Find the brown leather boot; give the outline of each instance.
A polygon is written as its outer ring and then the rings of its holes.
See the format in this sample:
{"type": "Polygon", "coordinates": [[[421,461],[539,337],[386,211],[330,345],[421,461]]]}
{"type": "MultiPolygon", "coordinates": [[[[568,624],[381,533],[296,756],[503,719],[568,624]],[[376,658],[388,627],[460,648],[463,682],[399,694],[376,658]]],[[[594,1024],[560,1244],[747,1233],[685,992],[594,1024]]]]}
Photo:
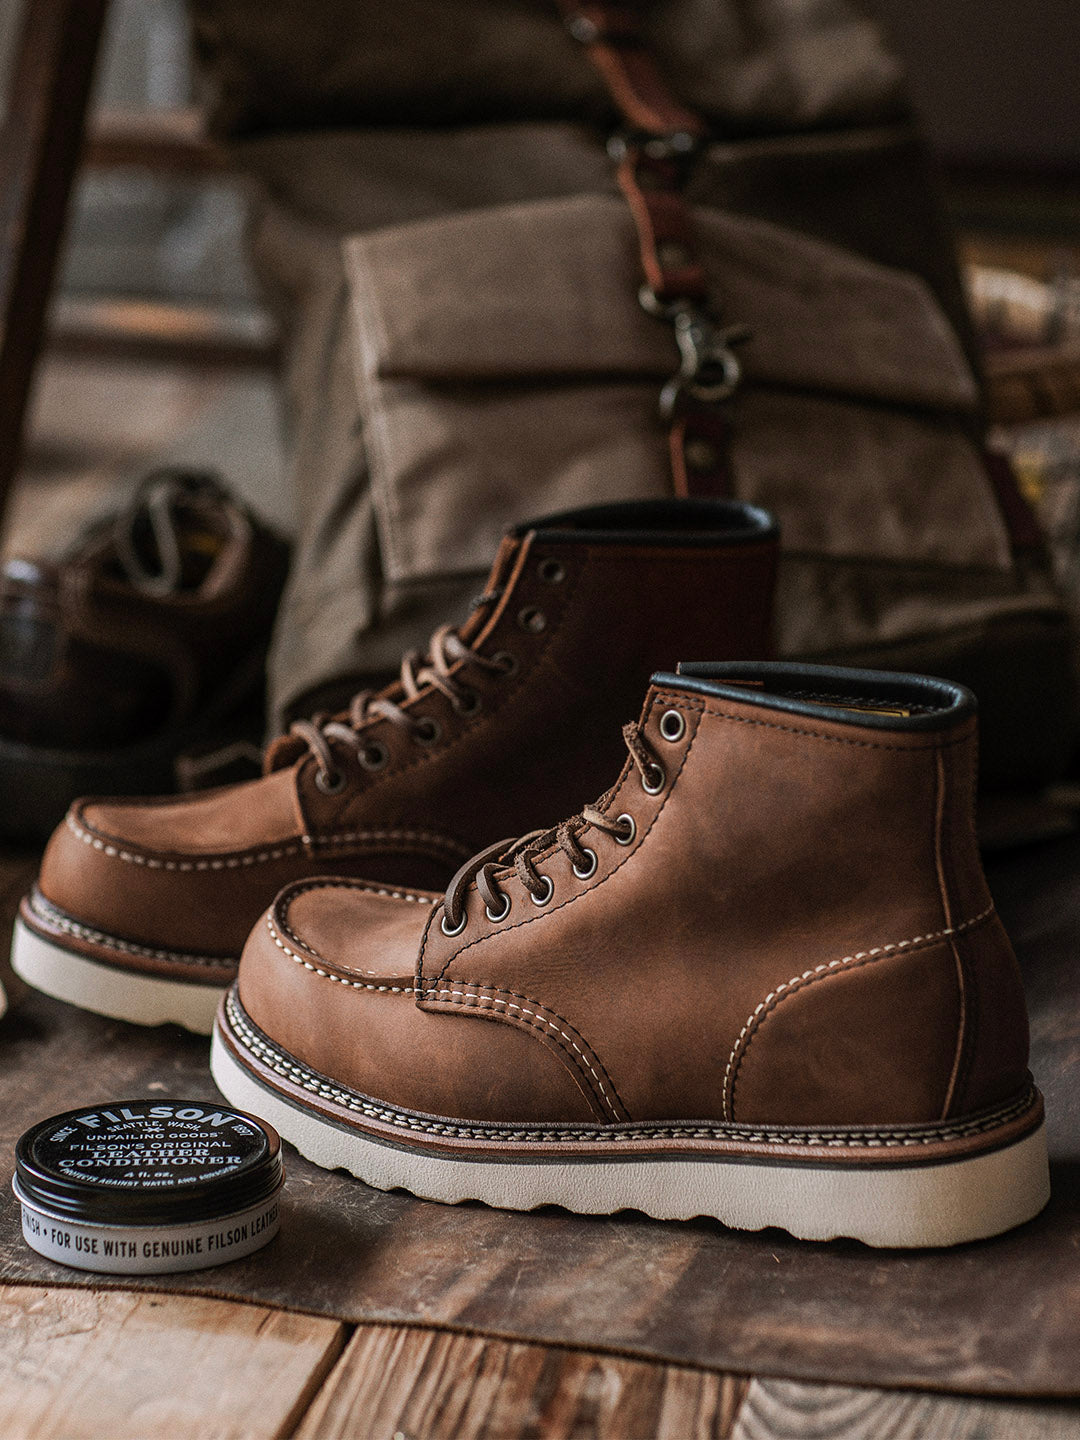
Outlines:
{"type": "Polygon", "coordinates": [[[284,883],[322,873],[359,876],[387,887],[442,886],[475,849],[542,819],[555,820],[604,784],[619,762],[618,724],[633,715],[650,671],[681,653],[760,658],[767,650],[777,538],[770,517],[750,507],[722,501],[664,501],[583,509],[520,527],[503,542],[485,594],[463,628],[437,631],[426,657],[406,656],[398,686],[356,696],[349,713],[326,722],[299,722],[270,749],[263,779],[181,799],[77,803],[49,843],[37,888],[22,904],[12,959],[22,977],[50,994],[104,1014],[148,1024],[171,1020],[208,1033],[220,994],[233,977],[246,934],[284,883]]]}
{"type": "Polygon", "coordinates": [[[149,474],[122,509],[93,524],[58,561],[12,557],[0,572],[0,836],[44,842],[77,796],[84,794],[152,794],[176,788],[177,768],[187,755],[260,734],[265,657],[288,565],[289,549],[211,474],[172,469],[149,474]]]}
{"type": "Polygon", "coordinates": [[[1027,1022],[1017,963],[986,888],[972,823],[977,722],[971,693],[950,683],[911,676],[780,664],[696,665],[655,677],[639,724],[624,731],[629,757],[610,792],[574,820],[473,857],[440,895],[330,879],[290,885],[253,932],[214,1031],[213,1074],[226,1097],[270,1121],[316,1164],[346,1168],[378,1188],[403,1187],[423,1197],[526,1209],[551,1202],[592,1214],[632,1207],[661,1218],[709,1215],[741,1229],[777,1225],[802,1238],[854,1237],[878,1246],[938,1246],[990,1235],[1033,1217],[1049,1197],[1041,1099],[1027,1070],[1027,1022]]]}

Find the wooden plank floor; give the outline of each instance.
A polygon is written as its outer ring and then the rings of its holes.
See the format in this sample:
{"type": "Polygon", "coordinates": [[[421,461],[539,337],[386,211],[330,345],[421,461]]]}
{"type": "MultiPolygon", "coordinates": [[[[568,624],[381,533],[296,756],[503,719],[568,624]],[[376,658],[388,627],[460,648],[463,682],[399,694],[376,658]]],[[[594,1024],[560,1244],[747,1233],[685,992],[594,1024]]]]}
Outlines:
{"type": "Polygon", "coordinates": [[[408,1440],[888,1440],[1074,1440],[1080,1433],[1077,1407],[971,1400],[718,1376],[656,1363],[402,1327],[351,1327],[229,1301],[27,1286],[0,1286],[0,1435],[6,1440],[408,1440]]]}
{"type": "MultiPolygon", "coordinates": [[[[215,1299],[0,1284],[0,1440],[461,1440],[1080,1440],[1080,1406],[971,1400],[718,1375],[664,1364],[408,1327],[358,1327],[215,1299]]],[[[265,381],[242,376],[201,376],[154,367],[62,360],[47,366],[39,389],[32,442],[4,548],[9,552],[63,544],[82,520],[125,480],[162,457],[218,462],[249,499],[278,521],[288,521],[288,497],[267,476],[281,475],[265,381]]],[[[14,858],[0,865],[0,909],[11,910],[32,862],[14,858]]]]}

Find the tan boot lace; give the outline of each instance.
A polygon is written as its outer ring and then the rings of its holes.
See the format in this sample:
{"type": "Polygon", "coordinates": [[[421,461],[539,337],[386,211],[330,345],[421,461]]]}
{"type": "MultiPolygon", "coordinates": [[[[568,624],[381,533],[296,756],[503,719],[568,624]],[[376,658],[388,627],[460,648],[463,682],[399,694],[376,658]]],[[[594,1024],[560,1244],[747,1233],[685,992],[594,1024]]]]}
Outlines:
{"type": "MultiPolygon", "coordinates": [[[[595,851],[582,844],[581,836],[589,826],[611,836],[619,843],[628,846],[637,834],[634,819],[627,814],[613,818],[594,806],[586,806],[580,814],[551,829],[534,831],[516,839],[501,840],[469,859],[452,878],[445,895],[441,924],[444,934],[459,935],[466,926],[465,895],[473,880],[490,921],[497,922],[507,918],[511,905],[510,897],[500,888],[499,881],[514,873],[539,907],[547,904],[554,894],[554,883],[549,875],[538,873],[534,863],[540,852],[554,844],[567,856],[578,879],[589,879],[599,863],[595,851]]],[[[666,780],[664,768],[641,734],[636,723],[623,726],[622,736],[647,792],[656,794],[666,780]]]]}
{"type": "MultiPolygon", "coordinates": [[[[446,625],[434,631],[426,656],[414,649],[402,658],[399,682],[402,693],[401,702],[367,689],[355,695],[344,718],[332,718],[321,715],[293,722],[289,733],[303,740],[318,763],[316,782],[325,793],[337,793],[347,783],[335,760],[331,742],[336,741],[354,750],[361,764],[370,771],[381,769],[389,757],[385,746],[375,739],[365,739],[360,732],[373,720],[384,719],[407,732],[418,745],[433,745],[441,736],[441,727],[433,717],[418,716],[403,708],[403,704],[435,689],[447,697],[458,714],[474,715],[481,705],[479,694],[450,672],[453,666],[463,661],[494,674],[509,675],[517,664],[505,651],[486,657],[467,645],[452,626],[446,625]]],[[[488,592],[475,602],[477,606],[494,603],[500,593],[488,592]]]]}

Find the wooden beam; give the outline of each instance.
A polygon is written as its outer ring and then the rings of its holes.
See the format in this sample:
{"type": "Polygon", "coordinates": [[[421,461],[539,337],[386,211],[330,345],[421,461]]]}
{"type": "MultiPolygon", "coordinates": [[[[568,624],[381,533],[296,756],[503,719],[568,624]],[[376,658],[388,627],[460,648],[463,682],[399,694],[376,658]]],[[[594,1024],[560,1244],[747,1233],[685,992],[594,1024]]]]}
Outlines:
{"type": "Polygon", "coordinates": [[[84,161],[86,167],[96,169],[141,168],[181,175],[215,174],[228,169],[227,154],[206,137],[201,113],[194,107],[143,112],[102,111],[91,119],[86,141],[84,161]]]}
{"type": "Polygon", "coordinates": [[[108,0],[24,0],[21,30],[15,50],[6,111],[0,133],[0,527],[18,461],[24,419],[66,219],[70,192],[81,150],[85,117],[108,0]]]}

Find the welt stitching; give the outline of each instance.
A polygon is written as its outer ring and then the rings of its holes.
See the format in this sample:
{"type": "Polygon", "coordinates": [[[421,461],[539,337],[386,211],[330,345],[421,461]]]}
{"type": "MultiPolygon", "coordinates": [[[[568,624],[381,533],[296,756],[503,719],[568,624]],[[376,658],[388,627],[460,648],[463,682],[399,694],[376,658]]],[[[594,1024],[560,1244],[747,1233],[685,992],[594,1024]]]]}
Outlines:
{"type": "Polygon", "coordinates": [[[310,846],[344,846],[365,841],[396,840],[428,842],[461,853],[467,848],[434,832],[399,829],[381,830],[375,829],[319,835],[303,835],[295,842],[256,852],[237,853],[195,861],[168,860],[125,849],[119,844],[81,825],[69,814],[66,821],[68,827],[78,839],[108,857],[146,868],[177,872],[200,872],[244,868],[306,853],[310,846]]]}
{"type": "Polygon", "coordinates": [[[583,1062],[599,1089],[604,1101],[616,1120],[622,1119],[618,1109],[626,1110],[611,1079],[599,1058],[585,1039],[570,1022],[556,1012],[525,995],[477,982],[449,977],[446,983],[473,987],[473,991],[487,991],[487,996],[468,991],[442,990],[431,992],[433,1003],[442,1002],[464,1006],[468,1000],[476,1000],[479,1006],[485,1000],[491,1005],[504,1007],[507,1011],[507,1018],[513,1021],[518,1018],[509,1014],[513,1009],[528,1024],[534,1028],[545,1026],[566,1040],[580,1058],[569,1057],[576,1069],[580,1070],[583,1062]],[[590,1055],[611,1087],[614,1099],[609,1095],[600,1074],[590,1061],[590,1055]],[[537,1014],[516,1004],[512,1000],[523,1000],[536,1007],[537,1014]],[[567,1028],[561,1030],[548,1016],[567,1028]],[[514,998],[510,1001],[497,998],[504,995],[514,998]],[[580,1047],[569,1032],[583,1043],[580,1047]]]}
{"type": "Polygon", "coordinates": [[[84,925],[68,917],[48,904],[40,894],[34,893],[30,901],[31,909],[45,923],[60,929],[76,938],[124,953],[170,962],[214,968],[227,968],[235,972],[236,956],[203,956],[154,948],[127,941],[84,925]]]}
{"type": "Polygon", "coordinates": [[[417,1133],[503,1143],[524,1142],[582,1142],[614,1144],[643,1139],[729,1140],[767,1145],[820,1145],[833,1148],[876,1149],[919,1146],[972,1137],[1009,1123],[1030,1111],[1038,1093],[1031,1085],[1018,1099],[968,1120],[923,1127],[841,1130],[811,1127],[789,1129],[703,1122],[620,1126],[525,1125],[511,1129],[428,1118],[395,1109],[342,1085],[332,1084],[257,1031],[246,1020],[232,990],[226,996],[227,1025],[243,1047],[277,1075],[326,1100],[371,1119],[417,1133]]]}
{"type": "Polygon", "coordinates": [[[725,1119],[732,1119],[734,1114],[734,1095],[738,1072],[749,1045],[765,1017],[776,1009],[783,1000],[816,981],[837,973],[863,967],[896,953],[925,949],[969,930],[988,919],[995,912],[993,904],[978,915],[958,924],[929,934],[879,946],[821,964],[777,986],[753,1011],[743,1026],[728,1059],[724,1077],[723,1114],[725,1119]]]}
{"type": "MultiPolygon", "coordinates": [[[[599,886],[593,885],[557,905],[553,909],[503,927],[477,939],[455,951],[447,958],[432,984],[437,985],[444,977],[450,965],[469,949],[523,926],[531,924],[572,904],[599,886]]],[[[655,825],[672,795],[676,782],[686,763],[697,737],[696,729],[683,755],[682,761],[672,777],[665,796],[649,824],[630,851],[598,884],[607,883],[639,850],[655,825]]],[[[421,944],[418,962],[418,1000],[425,999],[423,969],[423,960],[431,925],[430,919],[421,944]]],[[[678,702],[663,700],[668,708],[697,709],[697,706],[685,706],[678,702]]],[[[614,788],[620,785],[630,763],[626,761],[614,788]]],[[[658,695],[653,708],[664,698],[658,695]]]]}

